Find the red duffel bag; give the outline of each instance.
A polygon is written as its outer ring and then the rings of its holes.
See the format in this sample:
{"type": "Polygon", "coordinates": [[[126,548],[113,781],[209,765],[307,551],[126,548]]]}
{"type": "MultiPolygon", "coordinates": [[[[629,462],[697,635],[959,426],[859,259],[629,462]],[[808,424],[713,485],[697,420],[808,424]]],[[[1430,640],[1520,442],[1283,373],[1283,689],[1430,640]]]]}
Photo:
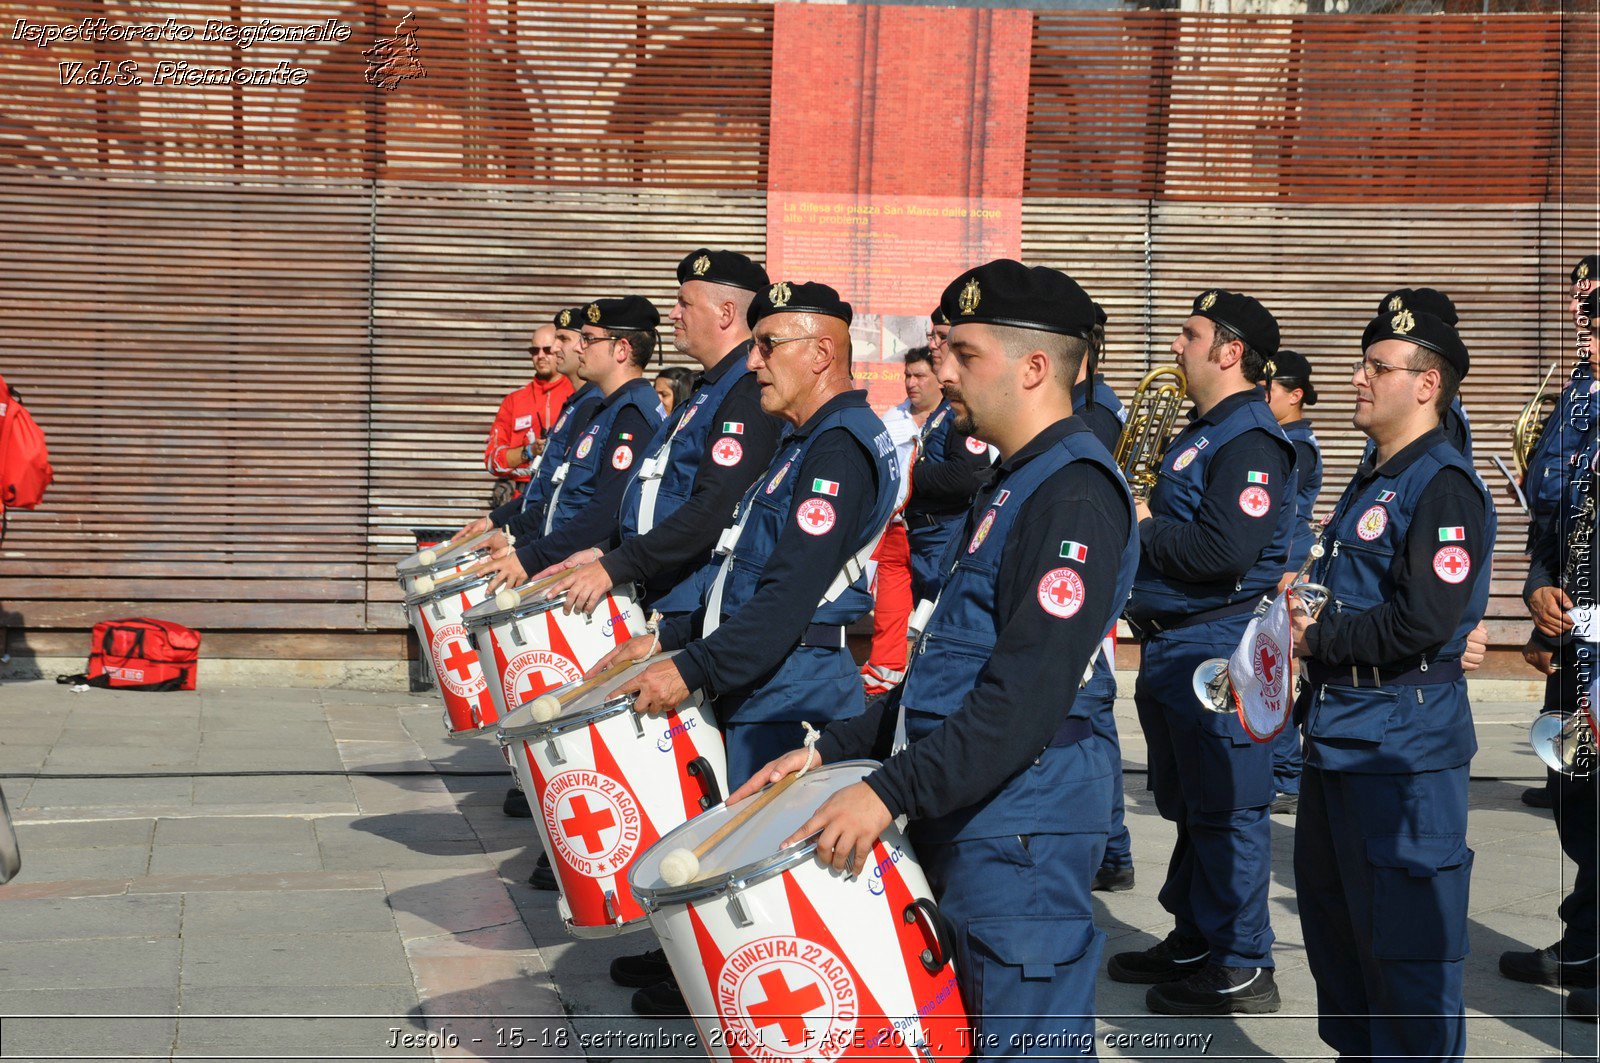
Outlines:
{"type": "Polygon", "coordinates": [[[61,683],[84,683],[101,688],[156,691],[195,690],[201,633],[176,623],[142,617],[101,622],[94,627],[87,671],[82,675],[58,677],[61,683]]]}

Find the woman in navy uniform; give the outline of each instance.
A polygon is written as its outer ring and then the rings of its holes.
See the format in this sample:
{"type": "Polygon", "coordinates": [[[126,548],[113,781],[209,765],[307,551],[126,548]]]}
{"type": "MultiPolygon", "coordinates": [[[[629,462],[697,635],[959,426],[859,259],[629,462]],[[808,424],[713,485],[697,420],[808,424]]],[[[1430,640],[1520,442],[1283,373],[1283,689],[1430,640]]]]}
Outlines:
{"type": "Polygon", "coordinates": [[[1361,465],[1336,506],[1326,534],[1328,549],[1311,574],[1332,593],[1318,621],[1299,610],[1293,617],[1295,654],[1306,658],[1306,676],[1294,714],[1305,735],[1306,760],[1294,842],[1295,878],[1309,964],[1318,989],[1319,1035],[1344,1058],[1461,1059],[1465,1049],[1463,982],[1472,853],[1466,842],[1469,761],[1477,748],[1460,656],[1487,603],[1496,518],[1488,492],[1439,424],[1469,366],[1466,348],[1450,325],[1426,312],[1403,309],[1381,315],[1365,331],[1363,357],[1351,379],[1356,391],[1355,425],[1375,443],[1374,459],[1361,465]]]}
{"type": "MultiPolygon", "coordinates": [[[[953,324],[941,377],[963,429],[997,446],[1003,459],[963,523],[943,590],[912,660],[906,681],[858,717],[829,727],[815,749],[825,764],[869,755],[889,758],[865,780],[831,797],[790,841],[818,833],[819,854],[837,868],[861,869],[883,829],[898,815],[909,816],[911,837],[942,911],[953,924],[958,979],[975,1025],[973,1051],[981,1059],[1029,1055],[1028,1044],[1071,1045],[1072,1054],[1093,1057],[1096,971],[1103,935],[1094,928],[1090,886],[1105,846],[1113,770],[1077,690],[1131,587],[1137,559],[1131,498],[1106,449],[1073,411],[1071,394],[1093,322],[1093,305],[1076,283],[1058,271],[1002,260],[966,272],[946,289],[942,304],[953,324]]],[[[763,768],[732,799],[800,768],[807,756],[797,749],[763,768]]]]}
{"type": "Polygon", "coordinates": [[[1140,567],[1126,616],[1144,643],[1134,698],[1149,749],[1149,784],[1161,815],[1177,825],[1177,840],[1159,899],[1177,924],[1170,936],[1152,948],[1113,955],[1107,973],[1116,981],[1151,984],[1146,1006],[1161,1014],[1205,1014],[1276,1011],[1281,1004],[1273,976],[1267,897],[1271,859],[1270,805],[1273,799],[1272,746],[1253,742],[1236,715],[1204,711],[1193,694],[1193,672],[1206,659],[1233,655],[1257,602],[1274,589],[1284,570],[1296,515],[1292,447],[1254,384],[1280,343],[1277,321],[1255,298],[1215,289],[1199,294],[1172,350],[1185,373],[1197,415],[1168,448],[1148,505],[1140,504],[1140,567]]]}
{"type": "MultiPolygon", "coordinates": [[[[1568,455],[1559,472],[1549,476],[1561,484],[1560,503],[1537,524],[1524,597],[1535,623],[1537,644],[1552,649],[1537,663],[1547,677],[1543,712],[1573,713],[1584,700],[1594,713],[1597,643],[1575,636],[1569,611],[1576,606],[1594,608],[1597,574],[1592,537],[1586,555],[1571,556],[1568,548],[1586,502],[1592,505],[1597,463],[1600,459],[1600,415],[1594,391],[1587,388],[1557,409],[1564,420],[1547,434],[1557,438],[1568,455]]],[[[1503,953],[1498,963],[1502,975],[1518,981],[1572,988],[1566,1009],[1571,1016],[1595,1022],[1597,973],[1600,969],[1600,926],[1597,922],[1600,878],[1596,851],[1598,782],[1592,758],[1575,776],[1551,772],[1552,805],[1563,850],[1578,868],[1573,887],[1558,909],[1565,929],[1559,942],[1533,951],[1514,950],[1503,953]]],[[[1600,298],[1591,290],[1579,310],[1591,320],[1600,310],[1600,298]]],[[[1591,352],[1597,344],[1593,331],[1588,338],[1591,352]]]]}

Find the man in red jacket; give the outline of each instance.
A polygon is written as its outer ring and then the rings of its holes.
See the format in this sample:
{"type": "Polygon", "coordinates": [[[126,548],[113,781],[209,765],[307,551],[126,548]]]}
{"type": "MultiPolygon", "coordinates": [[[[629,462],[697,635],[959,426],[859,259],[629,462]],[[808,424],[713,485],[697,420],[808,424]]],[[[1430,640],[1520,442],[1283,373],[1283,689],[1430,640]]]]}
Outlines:
{"type": "Polygon", "coordinates": [[[543,325],[534,331],[529,347],[535,374],[530,383],[504,396],[485,447],[485,467],[497,479],[491,502],[497,506],[515,496],[530,479],[532,460],[542,451],[543,440],[574,388],[572,382],[557,370],[558,354],[553,325],[543,325]]]}

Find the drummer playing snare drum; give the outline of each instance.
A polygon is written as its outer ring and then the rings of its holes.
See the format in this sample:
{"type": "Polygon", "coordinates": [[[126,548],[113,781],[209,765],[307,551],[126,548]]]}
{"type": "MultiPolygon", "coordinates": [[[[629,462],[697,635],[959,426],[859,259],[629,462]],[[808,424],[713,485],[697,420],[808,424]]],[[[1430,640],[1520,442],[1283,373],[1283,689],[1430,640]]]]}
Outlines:
{"type": "MultiPolygon", "coordinates": [[[[942,910],[954,923],[958,976],[975,1028],[974,1050],[979,1059],[1023,1054],[1028,1044],[1074,1044],[1093,1056],[1096,975],[1104,936],[1093,926],[1090,887],[1105,847],[1116,764],[1109,763],[1077,694],[1089,664],[1128,596],[1137,559],[1133,502],[1106,449],[1072,409],[1072,391],[1095,319],[1094,303],[1070,277],[1002,259],[963,273],[945,291],[941,306],[951,319],[950,354],[938,374],[963,429],[999,448],[998,476],[975,499],[936,608],[918,645],[905,682],[861,716],[830,725],[815,748],[824,763],[888,754],[882,768],[830,798],[789,841],[817,834],[820,854],[837,868],[863,870],[871,846],[896,816],[909,816],[912,840],[942,910]]],[[[803,765],[807,753],[798,749],[765,766],[729,799],[734,802],[803,765]]]]}

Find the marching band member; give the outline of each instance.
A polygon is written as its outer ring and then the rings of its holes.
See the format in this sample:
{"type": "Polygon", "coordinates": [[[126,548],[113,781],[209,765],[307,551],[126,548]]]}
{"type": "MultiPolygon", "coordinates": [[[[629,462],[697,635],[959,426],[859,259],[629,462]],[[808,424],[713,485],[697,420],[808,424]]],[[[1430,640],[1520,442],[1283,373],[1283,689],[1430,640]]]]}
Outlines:
{"type": "Polygon", "coordinates": [[[705,367],[698,391],[663,423],[643,453],[647,456],[623,494],[620,517],[605,537],[567,558],[563,564],[577,569],[552,586],[549,597],[567,593],[566,611],[587,612],[616,585],[632,581],[641,586],[644,607],[669,614],[690,613],[700,604],[691,578],[709,559],[741,496],[769,462],[778,443],[782,422],[761,409],[759,382],[746,363],[751,346],[747,312],[755,293],[769,286],[765,270],[738,252],[700,248],[687,254],[678,266],[679,292],[671,314],[675,348],[705,367]]]}
{"type": "Polygon", "coordinates": [[[1149,748],[1149,783],[1161,815],[1177,824],[1177,842],[1159,899],[1177,924],[1167,939],[1146,951],[1117,953],[1107,966],[1111,979],[1151,984],[1146,1005],[1160,1014],[1201,1014],[1276,1011],[1281,1004],[1274,977],[1267,899],[1270,869],[1271,746],[1252,742],[1236,715],[1206,712],[1192,695],[1192,673],[1207,658],[1232,656],[1262,594],[1273,590],[1284,569],[1295,518],[1292,448],[1254,384],[1280,343],[1277,321],[1254,297],[1216,289],[1200,293],[1172,348],[1195,403],[1195,417],[1168,448],[1148,503],[1139,503],[1141,564],[1126,615],[1144,642],[1134,699],[1149,748]]]}
{"type": "Polygon", "coordinates": [[[1352,381],[1357,393],[1354,424],[1375,442],[1374,458],[1362,464],[1336,507],[1326,533],[1329,549],[1311,573],[1332,595],[1319,621],[1300,608],[1292,620],[1295,654],[1307,658],[1306,681],[1294,714],[1306,738],[1306,761],[1294,844],[1295,876],[1307,956],[1318,989],[1319,1033],[1342,1057],[1460,1059],[1465,1049],[1463,979],[1472,852],[1466,844],[1469,762],[1477,747],[1460,657],[1486,606],[1496,522],[1488,492],[1439,423],[1470,363],[1455,329],[1429,312],[1403,309],[1382,314],[1368,326],[1352,381]]]}
{"type": "MultiPolygon", "coordinates": [[[[953,428],[954,417],[948,402],[942,400],[922,425],[918,456],[911,479],[910,496],[903,514],[911,551],[913,601],[936,599],[942,578],[941,564],[977,491],[982,476],[993,463],[991,448],[979,439],[953,428]]],[[[934,311],[929,332],[930,347],[936,374],[945,356],[945,341],[951,327],[941,308],[934,311]]]]}
{"type": "MultiPolygon", "coordinates": [[[[1311,422],[1303,416],[1304,407],[1316,405],[1317,397],[1308,360],[1299,352],[1281,348],[1266,366],[1264,381],[1266,401],[1276,420],[1295,448],[1296,495],[1294,528],[1285,573],[1279,584],[1281,590],[1304,563],[1317,536],[1312,523],[1322,483],[1322,452],[1311,422]]],[[[1285,727],[1272,742],[1275,797],[1270,810],[1272,814],[1295,815],[1304,760],[1299,732],[1293,727],[1285,727]]]]}
{"type": "MultiPolygon", "coordinates": [[[[995,443],[1003,458],[966,519],[942,593],[901,687],[857,717],[829,727],[815,748],[824,763],[895,752],[867,779],[832,796],[786,844],[820,831],[817,852],[839,869],[863,869],[882,830],[902,814],[943,914],[953,923],[957,975],[975,1028],[974,1055],[984,1059],[1028,1054],[1025,1038],[1073,1036],[1092,1058],[1096,972],[1104,935],[1094,927],[1090,888],[1105,842],[1114,772],[1077,690],[1132,585],[1137,556],[1132,499],[1108,452],[1072,408],[1072,393],[1094,321],[1092,301],[1073,280],[1054,270],[1002,259],[965,272],[947,288],[942,303],[953,324],[941,377],[961,430],[995,443]]],[[[808,753],[798,749],[764,766],[731,801],[801,768],[808,753]]]]}
{"type": "MultiPolygon", "coordinates": [[[[1096,737],[1105,744],[1108,761],[1112,766],[1113,797],[1106,849],[1092,886],[1094,891],[1117,892],[1129,890],[1136,884],[1131,849],[1131,835],[1126,825],[1121,746],[1114,713],[1117,688],[1109,638],[1104,652],[1095,658],[1093,674],[1078,693],[1078,701],[1086,706],[1096,737]]],[[[1094,306],[1095,324],[1088,341],[1090,348],[1080,366],[1072,393],[1073,414],[1082,420],[1109,454],[1115,452],[1126,417],[1125,407],[1101,374],[1095,371],[1104,352],[1106,313],[1097,302],[1094,306]]]]}
{"type": "MultiPolygon", "coordinates": [[[[1584,546],[1572,535],[1595,488],[1595,470],[1600,458],[1599,421],[1594,389],[1584,387],[1552,415],[1564,418],[1554,431],[1546,430],[1568,454],[1562,470],[1548,477],[1561,485],[1559,505],[1539,521],[1524,596],[1537,628],[1533,642],[1542,654],[1533,662],[1547,677],[1543,712],[1574,713],[1585,700],[1592,712],[1596,674],[1597,642],[1577,635],[1569,611],[1576,605],[1593,607],[1596,574],[1593,535],[1584,546]],[[1574,602],[1569,590],[1588,587],[1590,600],[1574,602]]],[[[1517,981],[1574,988],[1567,1001],[1567,1014],[1595,1022],[1597,974],[1600,970],[1600,925],[1597,921],[1600,877],[1596,847],[1600,777],[1591,766],[1586,773],[1574,776],[1551,771],[1552,806],[1563,851],[1578,867],[1573,887],[1558,909],[1565,929],[1559,941],[1544,949],[1503,952],[1498,963],[1502,975],[1517,981]]],[[[1577,311],[1591,322],[1600,310],[1600,298],[1591,288],[1577,311]]],[[[1600,343],[1590,327],[1587,341],[1591,355],[1600,343]]]]}
{"type": "MultiPolygon", "coordinates": [[[[868,659],[861,668],[865,696],[870,697],[881,695],[903,680],[908,658],[907,633],[915,601],[911,584],[911,556],[903,513],[896,513],[872,557],[873,633],[868,659]]],[[[903,360],[903,382],[907,400],[883,412],[882,419],[897,449],[903,482],[909,482],[923,424],[942,398],[933,369],[931,349],[925,346],[908,349],[903,360]]]]}
{"type": "Polygon", "coordinates": [[[654,350],[659,314],[646,298],[635,296],[593,301],[584,310],[579,366],[580,374],[597,388],[603,397],[585,428],[577,432],[566,460],[552,479],[553,493],[546,501],[541,534],[535,534],[526,513],[513,517],[507,526],[517,539],[514,548],[501,551],[485,571],[492,574],[488,592],[526,582],[530,571],[540,571],[585,546],[607,538],[614,523],[623,492],[640,451],[661,423],[660,404],[643,372],[654,350]]]}
{"type": "MultiPolygon", "coordinates": [[[[748,779],[761,764],[801,742],[804,720],[825,722],[859,714],[865,705],[860,677],[846,644],[845,627],[871,608],[863,568],[903,492],[895,448],[864,393],[851,385],[849,325],[853,310],[832,288],[818,283],[779,282],[757,295],[748,313],[754,341],[749,363],[760,387],[761,408],[790,424],[770,465],[745,494],[712,579],[696,577],[702,603],[695,614],[664,619],[657,630],[661,649],[683,651],[671,660],[656,663],[611,694],[636,692],[635,711],[665,713],[695,689],[710,697],[723,732],[730,779],[748,779]]],[[[687,1006],[671,981],[635,993],[633,1009],[643,1015],[683,1015],[687,1006]]],[[[656,636],[639,636],[600,661],[595,670],[648,655],[656,646],[656,636]]]]}

